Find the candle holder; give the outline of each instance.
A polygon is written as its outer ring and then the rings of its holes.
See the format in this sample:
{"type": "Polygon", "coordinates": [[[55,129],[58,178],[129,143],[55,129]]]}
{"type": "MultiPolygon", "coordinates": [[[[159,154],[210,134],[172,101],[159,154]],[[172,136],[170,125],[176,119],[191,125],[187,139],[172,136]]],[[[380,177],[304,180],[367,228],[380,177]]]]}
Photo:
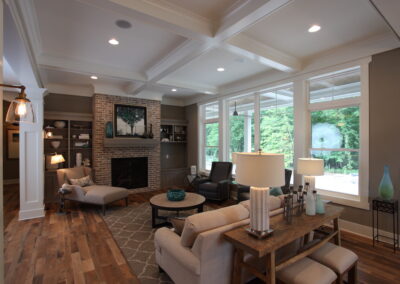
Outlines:
{"type": "Polygon", "coordinates": [[[291,192],[290,194],[284,197],[284,217],[286,221],[287,224],[291,224],[292,223],[293,209],[293,195],[291,192]]]}

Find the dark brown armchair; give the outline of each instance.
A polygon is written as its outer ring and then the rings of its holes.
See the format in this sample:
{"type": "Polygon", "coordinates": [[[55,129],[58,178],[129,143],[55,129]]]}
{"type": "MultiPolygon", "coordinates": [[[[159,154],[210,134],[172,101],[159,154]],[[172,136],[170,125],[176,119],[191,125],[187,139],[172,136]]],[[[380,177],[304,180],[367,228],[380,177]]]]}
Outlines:
{"type": "Polygon", "coordinates": [[[221,201],[225,200],[229,198],[230,186],[231,182],[232,164],[231,162],[213,162],[211,170],[209,177],[196,180],[195,185],[196,191],[207,199],[212,200],[221,201]]]}
{"type": "MultiPolygon", "coordinates": [[[[240,202],[246,200],[250,199],[249,198],[250,187],[238,184],[237,185],[237,201],[240,202]]],[[[289,193],[290,184],[290,180],[292,175],[292,170],[288,169],[285,169],[285,185],[281,187],[283,193],[285,194],[289,193]]]]}

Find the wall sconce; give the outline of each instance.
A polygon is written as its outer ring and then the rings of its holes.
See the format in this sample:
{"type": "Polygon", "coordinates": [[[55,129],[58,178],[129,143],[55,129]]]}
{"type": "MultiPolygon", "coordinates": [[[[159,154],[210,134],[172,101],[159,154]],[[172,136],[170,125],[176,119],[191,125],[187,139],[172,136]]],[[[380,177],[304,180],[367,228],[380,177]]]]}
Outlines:
{"type": "Polygon", "coordinates": [[[16,88],[21,90],[19,94],[11,103],[8,109],[6,117],[6,122],[14,124],[19,124],[20,122],[31,123],[35,123],[35,117],[32,102],[26,97],[25,90],[25,86],[19,86],[3,84],[0,84],[3,87],[16,88]]]}

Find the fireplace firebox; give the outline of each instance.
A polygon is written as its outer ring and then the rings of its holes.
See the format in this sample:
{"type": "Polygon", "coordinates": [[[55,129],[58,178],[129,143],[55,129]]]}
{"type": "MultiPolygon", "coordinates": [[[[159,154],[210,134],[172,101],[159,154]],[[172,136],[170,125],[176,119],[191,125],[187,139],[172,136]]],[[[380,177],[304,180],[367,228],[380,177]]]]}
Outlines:
{"type": "Polygon", "coordinates": [[[148,187],[148,157],[136,157],[132,158],[111,158],[112,186],[123,187],[129,189],[141,188],[148,187]]]}

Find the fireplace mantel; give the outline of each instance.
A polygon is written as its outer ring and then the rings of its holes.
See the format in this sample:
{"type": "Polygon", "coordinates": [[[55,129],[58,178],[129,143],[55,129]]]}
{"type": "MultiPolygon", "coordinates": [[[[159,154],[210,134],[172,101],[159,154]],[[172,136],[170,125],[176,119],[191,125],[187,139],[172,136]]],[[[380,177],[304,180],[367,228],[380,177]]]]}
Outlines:
{"type": "Polygon", "coordinates": [[[127,147],[125,148],[134,147],[144,147],[151,148],[155,147],[161,143],[158,139],[154,139],[134,138],[104,138],[104,147],[108,148],[119,147],[127,147]]]}

